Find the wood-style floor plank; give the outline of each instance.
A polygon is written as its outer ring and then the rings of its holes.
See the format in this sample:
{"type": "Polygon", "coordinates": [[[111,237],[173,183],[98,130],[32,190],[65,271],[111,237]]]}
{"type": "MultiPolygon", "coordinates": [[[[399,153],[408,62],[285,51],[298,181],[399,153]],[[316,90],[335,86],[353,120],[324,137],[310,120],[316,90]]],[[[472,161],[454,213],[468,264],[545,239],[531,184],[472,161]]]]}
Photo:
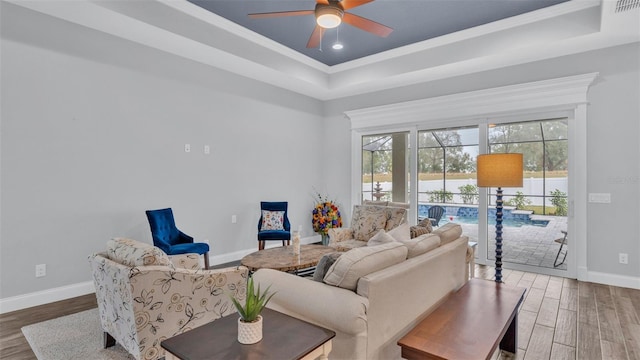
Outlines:
{"type": "Polygon", "coordinates": [[[553,328],[556,324],[559,306],[559,300],[551,298],[544,296],[538,314],[536,321],[536,324],[538,324],[553,328]]]}
{"type": "Polygon", "coordinates": [[[577,333],[577,315],[575,311],[568,310],[564,309],[559,309],[558,314],[557,321],[555,325],[554,343],[557,343],[575,348],[576,347],[577,333]]]}
{"type": "Polygon", "coordinates": [[[557,360],[576,360],[576,348],[574,347],[556,343],[553,343],[550,359],[557,360]]]}
{"type": "Polygon", "coordinates": [[[554,329],[549,327],[536,324],[534,327],[526,352],[525,360],[549,360],[550,358],[553,340],[554,329]]]}

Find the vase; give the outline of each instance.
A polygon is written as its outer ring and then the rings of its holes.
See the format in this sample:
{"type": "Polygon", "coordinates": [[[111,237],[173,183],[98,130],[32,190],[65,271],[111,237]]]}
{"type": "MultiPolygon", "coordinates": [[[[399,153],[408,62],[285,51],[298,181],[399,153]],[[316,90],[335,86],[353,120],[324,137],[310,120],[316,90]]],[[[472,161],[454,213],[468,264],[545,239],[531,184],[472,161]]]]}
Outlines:
{"type": "Polygon", "coordinates": [[[262,338],[263,317],[260,314],[254,322],[243,322],[242,318],[238,318],[238,341],[242,344],[253,344],[259,342],[262,338]]]}
{"type": "Polygon", "coordinates": [[[322,244],[322,245],[327,246],[328,246],[329,242],[329,238],[328,234],[321,234],[322,244]]]}
{"type": "Polygon", "coordinates": [[[300,232],[298,231],[294,231],[293,234],[293,251],[294,255],[299,255],[300,253],[300,232]]]}

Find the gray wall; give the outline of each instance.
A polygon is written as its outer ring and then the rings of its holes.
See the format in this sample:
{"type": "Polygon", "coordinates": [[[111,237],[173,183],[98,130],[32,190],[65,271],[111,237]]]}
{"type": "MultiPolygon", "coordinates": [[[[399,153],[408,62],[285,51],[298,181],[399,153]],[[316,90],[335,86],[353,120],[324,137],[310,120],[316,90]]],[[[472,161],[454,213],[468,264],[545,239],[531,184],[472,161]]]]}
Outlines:
{"type": "Polygon", "coordinates": [[[3,3],[2,22],[1,197],[0,298],[4,298],[89,281],[88,254],[104,249],[107,240],[115,236],[124,236],[152,243],[144,210],[165,207],[173,208],[179,228],[199,240],[210,239],[213,256],[257,248],[256,235],[260,200],[288,200],[293,226],[304,225],[303,236],[313,235],[310,223],[313,188],[323,189],[322,142],[324,128],[321,102],[241,77],[218,71],[77,26],[36,14],[25,14],[3,3]],[[34,278],[34,265],[47,263],[47,277],[34,278]],[[204,144],[211,145],[212,155],[203,155],[204,144]],[[184,153],[184,143],[192,144],[192,153],[184,153]],[[230,223],[233,213],[239,218],[237,224],[230,223]]]}
{"type": "MultiPolygon", "coordinates": [[[[340,134],[351,131],[349,122],[341,115],[344,111],[502,86],[594,72],[601,73],[589,91],[587,138],[588,145],[587,162],[587,190],[591,193],[611,193],[612,204],[588,204],[587,266],[590,272],[602,273],[640,278],[640,140],[640,47],[637,43],[565,57],[442,80],[332,101],[325,104],[326,115],[330,120],[332,133],[340,134]],[[618,253],[629,253],[629,265],[623,265],[618,263],[618,253]]],[[[345,189],[350,187],[350,159],[343,159],[335,166],[342,168],[344,176],[332,179],[332,186],[345,189]]],[[[350,146],[343,143],[336,152],[350,152],[350,146]]],[[[341,141],[352,141],[347,136],[340,135],[341,141]]]]}

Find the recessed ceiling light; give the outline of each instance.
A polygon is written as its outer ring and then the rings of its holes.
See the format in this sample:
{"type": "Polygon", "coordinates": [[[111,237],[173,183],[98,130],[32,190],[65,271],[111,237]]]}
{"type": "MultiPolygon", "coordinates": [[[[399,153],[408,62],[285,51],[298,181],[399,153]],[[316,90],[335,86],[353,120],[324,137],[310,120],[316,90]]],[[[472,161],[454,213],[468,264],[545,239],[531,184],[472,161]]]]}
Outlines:
{"type": "Polygon", "coordinates": [[[339,50],[343,49],[344,45],[338,42],[337,42],[333,44],[332,47],[335,50],[339,50]]]}

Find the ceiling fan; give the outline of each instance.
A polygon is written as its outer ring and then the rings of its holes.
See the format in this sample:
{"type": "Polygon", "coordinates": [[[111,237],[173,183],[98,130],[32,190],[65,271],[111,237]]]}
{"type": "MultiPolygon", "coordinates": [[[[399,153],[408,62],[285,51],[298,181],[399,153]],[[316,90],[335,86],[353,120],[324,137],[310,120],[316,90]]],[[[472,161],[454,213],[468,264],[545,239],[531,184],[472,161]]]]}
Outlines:
{"type": "Polygon", "coordinates": [[[308,15],[315,15],[316,19],[316,25],[311,35],[307,44],[307,48],[314,48],[319,46],[322,37],[325,29],[334,28],[340,25],[342,21],[348,24],[381,37],[387,37],[394,29],[363,17],[345,11],[368,3],[375,0],[316,0],[317,3],[314,10],[304,10],[248,14],[248,16],[255,19],[260,18],[282,17],[308,15]]]}

